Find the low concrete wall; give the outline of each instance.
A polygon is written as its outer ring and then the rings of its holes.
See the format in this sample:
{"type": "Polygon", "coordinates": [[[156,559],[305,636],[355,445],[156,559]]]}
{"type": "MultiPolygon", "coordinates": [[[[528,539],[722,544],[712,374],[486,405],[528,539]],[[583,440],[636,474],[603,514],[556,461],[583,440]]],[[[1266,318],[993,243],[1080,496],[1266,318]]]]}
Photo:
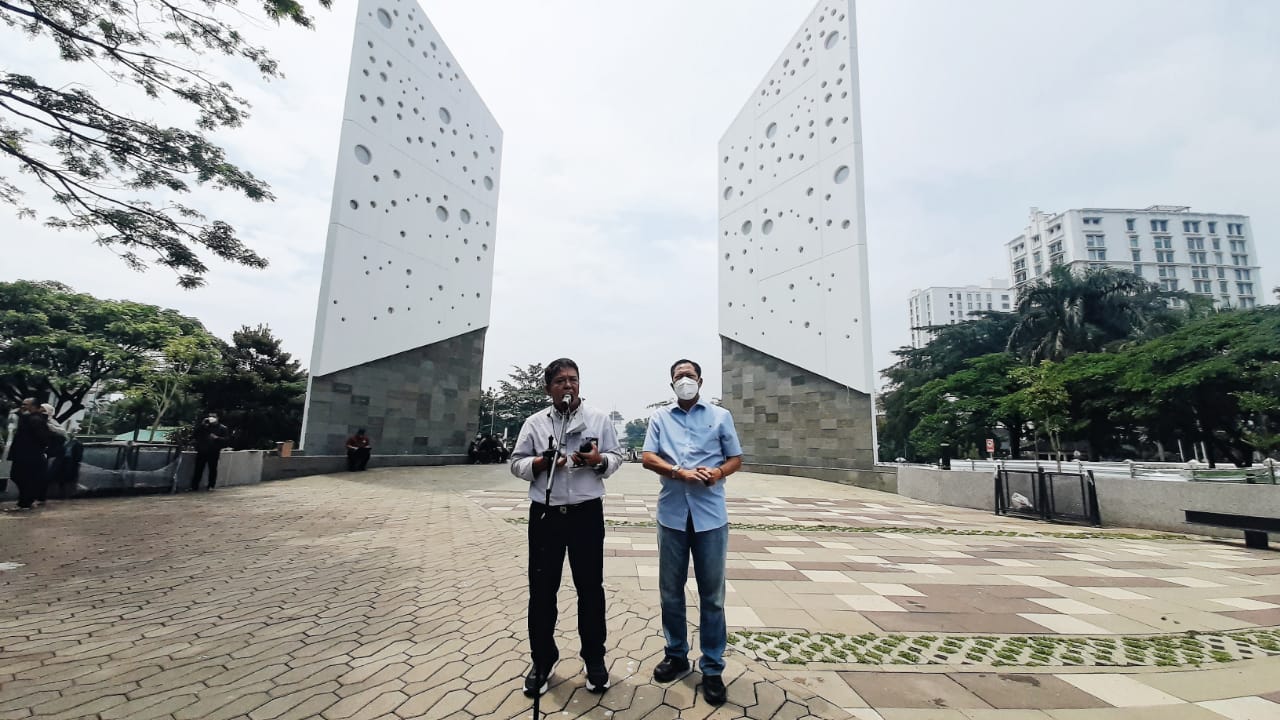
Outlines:
{"type": "Polygon", "coordinates": [[[899,492],[896,469],[888,468],[878,468],[871,470],[866,470],[771,464],[744,464],[743,469],[748,472],[811,478],[891,493],[899,492]]]}
{"type": "MultiPolygon", "coordinates": [[[[258,484],[261,480],[266,450],[249,450],[239,451],[223,450],[219,455],[217,486],[222,487],[258,484]]],[[[195,452],[183,451],[177,471],[177,488],[179,492],[189,490],[194,469],[195,452]]],[[[206,487],[208,474],[207,470],[202,475],[201,488],[206,487]]]]}
{"type": "Polygon", "coordinates": [[[988,471],[942,470],[926,467],[902,466],[897,469],[897,492],[904,496],[923,501],[994,512],[994,487],[992,473],[988,471]]]}
{"type": "MultiPolygon", "coordinates": [[[[345,455],[325,455],[321,456],[299,455],[288,457],[273,456],[264,458],[261,476],[262,481],[272,481],[306,476],[338,473],[347,471],[347,459],[345,455]]],[[[368,468],[391,467],[440,466],[444,465],[463,464],[468,461],[466,455],[372,455],[368,468]]]]}
{"type": "MultiPolygon", "coordinates": [[[[1242,532],[1185,524],[1183,511],[1190,510],[1280,518],[1280,486],[1205,482],[1167,481],[1099,475],[1095,480],[1104,527],[1120,527],[1224,537],[1242,537],[1242,532]]],[[[994,512],[994,485],[991,473],[903,466],[898,469],[898,494],[925,501],[994,512]]]]}
{"type": "Polygon", "coordinates": [[[1183,510],[1190,510],[1280,518],[1280,486],[1225,483],[1164,481],[1117,477],[1097,477],[1096,484],[1104,526],[1117,526],[1228,537],[1242,537],[1242,532],[1185,524],[1183,510]]]}

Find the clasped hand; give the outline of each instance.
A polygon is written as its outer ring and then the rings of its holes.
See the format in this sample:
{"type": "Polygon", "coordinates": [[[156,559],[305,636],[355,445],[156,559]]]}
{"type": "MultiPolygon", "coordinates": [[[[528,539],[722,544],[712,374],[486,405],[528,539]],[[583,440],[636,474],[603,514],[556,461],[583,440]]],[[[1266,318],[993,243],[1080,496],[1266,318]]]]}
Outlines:
{"type": "Polygon", "coordinates": [[[699,466],[693,469],[681,469],[677,474],[680,479],[686,482],[699,482],[709,487],[714,486],[719,480],[723,478],[723,472],[717,467],[699,466]]]}

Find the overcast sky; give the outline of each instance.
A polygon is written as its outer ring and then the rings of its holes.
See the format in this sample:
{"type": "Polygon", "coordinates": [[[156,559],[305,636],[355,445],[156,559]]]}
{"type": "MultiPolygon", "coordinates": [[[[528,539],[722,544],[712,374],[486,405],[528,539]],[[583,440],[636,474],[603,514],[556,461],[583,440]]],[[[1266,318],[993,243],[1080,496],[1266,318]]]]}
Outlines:
{"type": "MultiPolygon", "coordinates": [[[[1008,274],[1002,245],[1026,225],[1028,208],[1129,207],[1168,204],[1251,215],[1266,288],[1280,281],[1280,3],[1269,0],[964,0],[860,0],[858,11],[874,356],[877,371],[892,363],[891,350],[909,342],[906,302],[911,288],[975,283],[1008,274]]],[[[645,404],[667,398],[666,367],[680,355],[701,361],[708,395],[720,396],[720,353],[716,322],[716,148],[719,138],[813,6],[809,0],[711,0],[622,3],[567,0],[456,2],[420,2],[505,131],[493,304],[483,373],[488,387],[516,366],[570,355],[581,364],[584,398],[632,418],[646,414],[645,404]]],[[[235,222],[247,243],[272,260],[269,270],[253,271],[213,262],[207,288],[184,292],[163,269],[137,274],[84,238],[0,215],[0,279],[55,279],[96,295],[156,303],[195,316],[224,339],[239,325],[267,323],[305,365],[309,362],[355,5],[339,0],[331,12],[318,11],[315,32],[286,28],[251,31],[270,44],[288,78],[265,85],[238,66],[227,75],[255,107],[246,127],[217,134],[234,159],[271,183],[278,201],[259,206],[227,194],[202,193],[195,202],[211,216],[235,222]]],[[[60,75],[49,49],[0,27],[0,66],[9,71],[60,75]]],[[[174,110],[129,100],[140,115],[169,119],[174,110]]]]}

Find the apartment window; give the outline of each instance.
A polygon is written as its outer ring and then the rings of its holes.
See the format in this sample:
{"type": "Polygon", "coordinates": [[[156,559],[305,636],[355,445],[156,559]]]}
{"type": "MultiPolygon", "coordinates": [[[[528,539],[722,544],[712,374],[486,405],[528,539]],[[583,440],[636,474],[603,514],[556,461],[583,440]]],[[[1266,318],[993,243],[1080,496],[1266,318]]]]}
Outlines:
{"type": "Polygon", "coordinates": [[[1199,267],[1193,266],[1191,269],[1191,278],[1207,279],[1206,280],[1210,278],[1209,267],[1199,267]]]}
{"type": "Polygon", "coordinates": [[[1020,258],[1014,261],[1014,267],[1015,271],[1020,271],[1025,270],[1026,264],[1026,258],[1020,258]]]}
{"type": "Polygon", "coordinates": [[[1240,307],[1243,309],[1251,309],[1257,306],[1254,298],[1250,297],[1240,297],[1240,307]]]}
{"type": "Polygon", "coordinates": [[[1136,235],[1130,235],[1129,238],[1130,247],[1135,248],[1139,247],[1139,237],[1136,235]]]}
{"type": "Polygon", "coordinates": [[[1184,233],[1200,233],[1200,221],[1183,221],[1183,229],[1184,233]]]}
{"type": "Polygon", "coordinates": [[[1061,224],[1053,225],[1049,230],[1050,234],[1055,235],[1061,232],[1061,224]]]}
{"type": "Polygon", "coordinates": [[[1249,265],[1248,255],[1238,254],[1232,254],[1232,264],[1238,266],[1245,266],[1249,265]]]}
{"type": "Polygon", "coordinates": [[[1135,232],[1136,218],[1129,218],[1125,220],[1126,224],[1126,228],[1128,232],[1135,232]]]}
{"type": "Polygon", "coordinates": [[[1187,237],[1187,246],[1189,250],[1204,250],[1204,239],[1201,237],[1187,237]]]}
{"type": "Polygon", "coordinates": [[[1083,224],[1088,225],[1092,225],[1096,226],[1101,225],[1102,219],[1101,217],[1083,217],[1083,224]]]}
{"type": "Polygon", "coordinates": [[[1024,268],[1015,272],[1015,283],[1024,283],[1027,279],[1027,273],[1024,268]]]}
{"type": "Polygon", "coordinates": [[[1098,248],[1105,247],[1105,235],[1097,234],[1088,234],[1086,237],[1086,246],[1092,248],[1098,248]]]}
{"type": "Polygon", "coordinates": [[[1143,275],[1143,266],[1139,264],[1133,264],[1132,269],[1133,273],[1141,278],[1143,275]]]}
{"type": "Polygon", "coordinates": [[[1025,250],[1025,243],[1019,243],[1011,248],[1011,252],[1015,255],[1022,254],[1025,250]]]}
{"type": "Polygon", "coordinates": [[[1221,248],[1220,238],[1211,238],[1212,248],[1215,250],[1220,250],[1221,248]]]}
{"type": "Polygon", "coordinates": [[[1136,262],[1141,260],[1141,250],[1136,248],[1131,250],[1132,260],[1136,262]]]}
{"type": "Polygon", "coordinates": [[[1248,269],[1235,269],[1235,280],[1251,281],[1251,271],[1248,269]]]}
{"type": "Polygon", "coordinates": [[[1061,239],[1052,243],[1049,247],[1049,252],[1052,254],[1059,254],[1063,252],[1063,245],[1061,239]]]}
{"type": "Polygon", "coordinates": [[[1037,263],[1034,267],[1035,276],[1039,276],[1043,274],[1043,264],[1037,263]]]}
{"type": "Polygon", "coordinates": [[[1224,279],[1226,276],[1226,268],[1219,266],[1217,269],[1217,275],[1219,279],[1224,279]]]}
{"type": "Polygon", "coordinates": [[[1245,241],[1241,240],[1230,240],[1229,242],[1230,250],[1233,252],[1243,252],[1246,250],[1246,246],[1245,241]]]}
{"type": "Polygon", "coordinates": [[[1157,249],[1172,249],[1172,240],[1171,236],[1158,236],[1154,238],[1154,244],[1157,249]]]}
{"type": "Polygon", "coordinates": [[[1169,265],[1158,265],[1158,277],[1163,278],[1176,278],[1176,267],[1169,265]]]}
{"type": "Polygon", "coordinates": [[[1163,263],[1171,263],[1175,262],[1174,257],[1174,252],[1170,250],[1156,250],[1156,261],[1163,263]]]}
{"type": "Polygon", "coordinates": [[[1177,291],[1179,288],[1177,279],[1161,279],[1160,284],[1162,290],[1169,291],[1177,291]]]}
{"type": "Polygon", "coordinates": [[[1194,283],[1195,292],[1203,294],[1212,294],[1212,284],[1210,281],[1202,280],[1196,280],[1194,283]]]}
{"type": "Polygon", "coordinates": [[[1253,296],[1253,283],[1241,282],[1237,284],[1237,294],[1244,296],[1253,296]]]}
{"type": "Polygon", "coordinates": [[[1215,260],[1215,264],[1221,265],[1224,264],[1223,253],[1221,252],[1215,252],[1214,254],[1215,260]]]}
{"type": "Polygon", "coordinates": [[[1105,248],[1094,248],[1088,250],[1088,259],[1091,261],[1106,261],[1106,252],[1105,248]]]}
{"type": "Polygon", "coordinates": [[[1232,235],[1239,236],[1243,235],[1243,223],[1227,223],[1227,234],[1232,235]]]}
{"type": "Polygon", "coordinates": [[[1035,264],[1040,265],[1042,262],[1042,254],[1039,250],[1033,253],[1033,260],[1035,264]]]}
{"type": "Polygon", "coordinates": [[[1032,241],[1033,245],[1039,245],[1041,241],[1041,236],[1039,234],[1032,236],[1032,241]]]}
{"type": "Polygon", "coordinates": [[[1219,284],[1220,288],[1220,292],[1225,294],[1229,292],[1229,283],[1226,281],[1220,281],[1219,284]]]}
{"type": "Polygon", "coordinates": [[[1207,264],[1207,253],[1203,252],[1189,252],[1190,262],[1196,264],[1207,264]]]}
{"type": "Polygon", "coordinates": [[[1055,254],[1050,257],[1050,266],[1055,267],[1060,266],[1064,264],[1064,255],[1060,254],[1055,254]]]}
{"type": "Polygon", "coordinates": [[[1002,304],[1002,309],[1006,311],[1010,310],[1010,304],[1009,302],[1005,302],[1003,303],[1002,304]]]}
{"type": "Polygon", "coordinates": [[[1150,220],[1151,232],[1168,232],[1168,220],[1150,220]]]}
{"type": "Polygon", "coordinates": [[[1217,222],[1215,221],[1207,221],[1207,232],[1211,235],[1216,234],[1216,230],[1217,222]]]}

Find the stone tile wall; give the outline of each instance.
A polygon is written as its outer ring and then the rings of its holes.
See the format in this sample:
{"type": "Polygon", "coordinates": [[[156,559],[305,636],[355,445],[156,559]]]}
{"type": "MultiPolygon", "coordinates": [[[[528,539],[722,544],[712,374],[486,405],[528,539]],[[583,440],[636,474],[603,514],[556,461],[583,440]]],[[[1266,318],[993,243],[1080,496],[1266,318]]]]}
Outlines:
{"type": "Polygon", "coordinates": [[[304,450],[307,455],[343,455],[345,439],[361,427],[367,428],[375,455],[430,455],[463,454],[478,428],[485,328],[313,379],[308,399],[304,450]]]}
{"type": "Polygon", "coordinates": [[[744,449],[744,463],[755,466],[769,465],[816,468],[873,469],[871,396],[853,389],[722,336],[722,405],[731,411],[744,449]]]}

